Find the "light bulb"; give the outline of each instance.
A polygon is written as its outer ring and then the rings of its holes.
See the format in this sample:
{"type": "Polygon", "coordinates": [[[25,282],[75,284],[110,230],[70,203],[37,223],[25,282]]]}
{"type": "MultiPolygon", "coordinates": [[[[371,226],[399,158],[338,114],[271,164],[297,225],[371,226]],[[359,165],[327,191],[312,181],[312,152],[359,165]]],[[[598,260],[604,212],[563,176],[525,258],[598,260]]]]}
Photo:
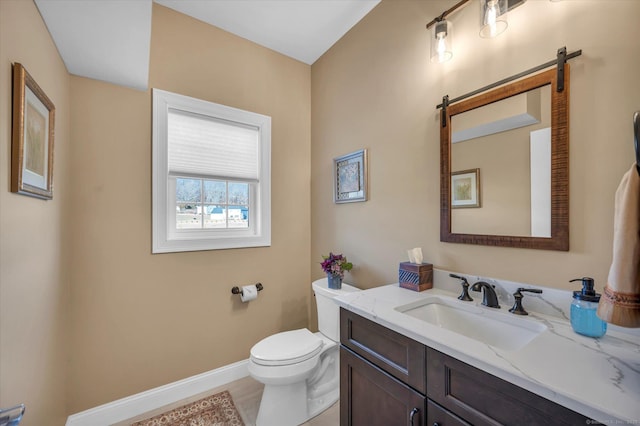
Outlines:
{"type": "Polygon", "coordinates": [[[500,34],[507,28],[508,24],[506,20],[505,14],[507,10],[505,0],[484,0],[482,9],[481,10],[481,23],[482,27],[480,31],[480,36],[484,38],[492,38],[500,34]]]}
{"type": "Polygon", "coordinates": [[[437,22],[434,26],[431,37],[431,62],[436,62],[441,63],[450,60],[452,57],[452,27],[451,23],[443,19],[443,20],[437,22]]]}
{"type": "Polygon", "coordinates": [[[437,48],[438,58],[438,62],[443,62],[446,60],[445,57],[446,49],[445,36],[439,34],[438,37],[437,48]]]}
{"type": "Polygon", "coordinates": [[[490,30],[490,37],[495,37],[497,29],[496,28],[496,17],[497,19],[496,2],[494,1],[490,1],[488,7],[487,12],[487,16],[486,20],[490,30]]]}

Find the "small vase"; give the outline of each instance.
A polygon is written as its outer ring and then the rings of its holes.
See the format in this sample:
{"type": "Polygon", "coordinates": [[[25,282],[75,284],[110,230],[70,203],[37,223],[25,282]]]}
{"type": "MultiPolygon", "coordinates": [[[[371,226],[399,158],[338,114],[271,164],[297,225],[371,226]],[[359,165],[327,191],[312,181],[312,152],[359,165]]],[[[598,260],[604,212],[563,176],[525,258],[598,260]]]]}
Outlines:
{"type": "Polygon", "coordinates": [[[331,289],[341,289],[342,281],[342,279],[340,275],[338,275],[329,273],[327,274],[328,284],[328,288],[331,289]]]}

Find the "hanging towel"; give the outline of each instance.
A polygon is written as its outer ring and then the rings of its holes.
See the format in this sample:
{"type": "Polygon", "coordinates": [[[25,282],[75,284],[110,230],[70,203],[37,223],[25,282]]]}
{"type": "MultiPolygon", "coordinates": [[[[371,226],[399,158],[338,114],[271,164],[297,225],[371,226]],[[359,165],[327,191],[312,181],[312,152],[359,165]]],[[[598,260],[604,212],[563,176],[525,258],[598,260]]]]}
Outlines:
{"type": "Polygon", "coordinates": [[[599,303],[597,314],[600,318],[609,323],[625,327],[640,328],[640,177],[635,162],[630,170],[624,175],[616,193],[615,200],[613,251],[613,258],[604,292],[599,303]]]}

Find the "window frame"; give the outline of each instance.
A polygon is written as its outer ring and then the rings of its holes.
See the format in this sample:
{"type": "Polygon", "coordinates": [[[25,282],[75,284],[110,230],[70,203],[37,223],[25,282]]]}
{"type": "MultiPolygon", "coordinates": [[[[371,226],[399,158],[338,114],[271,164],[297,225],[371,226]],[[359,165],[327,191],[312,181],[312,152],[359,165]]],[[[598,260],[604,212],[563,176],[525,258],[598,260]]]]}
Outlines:
{"type": "Polygon", "coordinates": [[[152,253],[162,253],[192,251],[257,247],[271,246],[271,117],[154,88],[152,92],[153,102],[152,143],[152,253]],[[168,166],[168,115],[170,109],[180,110],[211,117],[253,127],[258,130],[258,180],[254,182],[217,176],[179,176],[200,179],[212,179],[245,182],[249,183],[249,228],[232,228],[176,229],[175,222],[175,182],[171,193],[171,179],[175,180],[176,176],[170,176],[168,166]]]}

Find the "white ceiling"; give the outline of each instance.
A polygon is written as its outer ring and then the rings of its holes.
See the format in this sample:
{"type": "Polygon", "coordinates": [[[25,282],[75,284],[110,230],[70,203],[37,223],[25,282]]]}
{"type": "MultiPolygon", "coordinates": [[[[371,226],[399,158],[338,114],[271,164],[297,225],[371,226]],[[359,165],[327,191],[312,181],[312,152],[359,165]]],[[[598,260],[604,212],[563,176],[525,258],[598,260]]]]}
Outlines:
{"type": "MultiPolygon", "coordinates": [[[[72,74],[143,90],[148,88],[149,54],[151,26],[152,0],[35,0],[37,6],[68,70],[72,74]]],[[[378,4],[380,0],[153,0],[160,4],[230,32],[305,63],[312,64],[350,29],[378,4]]]]}

